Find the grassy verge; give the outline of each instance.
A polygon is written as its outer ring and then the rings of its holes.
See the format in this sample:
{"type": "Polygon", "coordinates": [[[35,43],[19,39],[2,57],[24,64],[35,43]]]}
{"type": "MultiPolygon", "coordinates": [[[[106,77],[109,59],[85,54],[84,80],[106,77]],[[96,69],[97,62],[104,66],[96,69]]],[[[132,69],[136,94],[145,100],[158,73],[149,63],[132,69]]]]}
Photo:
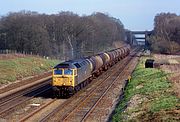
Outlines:
{"type": "Polygon", "coordinates": [[[180,102],[179,101],[179,100],[174,94],[171,83],[167,80],[167,75],[169,74],[166,74],[160,70],[152,68],[144,68],[145,58],[141,58],[141,60],[132,75],[132,78],[127,87],[125,91],[125,95],[123,99],[119,104],[115,111],[115,115],[113,116],[113,120],[114,122],[123,121],[178,121],[180,115],[178,111],[180,102]],[[123,111],[125,105],[126,106],[128,107],[124,110],[123,111]]]}
{"type": "Polygon", "coordinates": [[[42,73],[51,69],[54,65],[58,63],[60,61],[54,60],[49,60],[41,58],[33,57],[23,57],[25,58],[20,58],[5,60],[0,60],[0,84],[7,84],[7,83],[15,81],[21,79],[25,77],[30,76],[37,74],[42,73]]]}

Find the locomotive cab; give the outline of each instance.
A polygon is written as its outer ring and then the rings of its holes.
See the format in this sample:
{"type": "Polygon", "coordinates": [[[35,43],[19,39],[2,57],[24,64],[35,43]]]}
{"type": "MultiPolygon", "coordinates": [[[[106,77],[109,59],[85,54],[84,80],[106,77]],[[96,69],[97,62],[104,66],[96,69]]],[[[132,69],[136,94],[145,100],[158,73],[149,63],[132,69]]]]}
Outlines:
{"type": "Polygon", "coordinates": [[[73,82],[75,78],[76,75],[77,77],[77,71],[76,69],[64,68],[54,68],[53,71],[53,80],[52,85],[55,86],[74,86],[74,82],[73,82]]]}

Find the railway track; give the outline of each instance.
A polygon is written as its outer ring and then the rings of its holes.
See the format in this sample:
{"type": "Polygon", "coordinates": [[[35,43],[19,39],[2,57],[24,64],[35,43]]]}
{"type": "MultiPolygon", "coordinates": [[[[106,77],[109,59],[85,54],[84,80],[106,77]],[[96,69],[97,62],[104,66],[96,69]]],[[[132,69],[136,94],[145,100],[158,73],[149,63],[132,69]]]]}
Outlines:
{"type": "Polygon", "coordinates": [[[52,99],[52,100],[48,102],[42,106],[38,109],[32,112],[18,121],[23,122],[27,120],[31,117],[36,114],[42,110],[46,107],[55,102],[56,101],[58,100],[56,99],[52,99]]]}
{"type": "Polygon", "coordinates": [[[123,70],[128,64],[134,56],[135,53],[134,53],[124,59],[123,60],[112,67],[106,72],[103,75],[103,76],[96,79],[97,80],[93,87],[91,85],[91,88],[86,88],[82,93],[78,93],[76,94],[72,97],[67,100],[63,103],[58,106],[48,114],[39,119],[38,121],[44,122],[47,121],[84,121],[88,118],[91,113],[96,107],[98,104],[107,93],[114,83],[120,76],[120,75],[123,71],[123,70]]]}
{"type": "Polygon", "coordinates": [[[31,92],[32,91],[34,91],[40,88],[41,87],[43,87],[49,84],[50,80],[49,78],[48,80],[46,80],[43,82],[39,83],[34,86],[24,89],[18,91],[12,94],[8,95],[4,97],[1,97],[0,104],[0,108],[5,104],[14,100],[21,97],[22,96],[23,96],[31,92]]]}
{"type": "Polygon", "coordinates": [[[27,77],[29,78],[25,78],[19,81],[8,85],[3,87],[4,86],[0,87],[0,98],[7,96],[7,92],[9,93],[8,95],[15,93],[15,92],[20,90],[17,88],[21,88],[23,89],[23,87],[25,88],[33,86],[35,84],[37,84],[41,81],[47,80],[51,78],[51,72],[49,71],[50,72],[46,72],[38,75],[27,77]],[[19,90],[15,90],[17,89],[19,90]]]}
{"type": "Polygon", "coordinates": [[[24,89],[21,90],[11,95],[9,95],[5,97],[3,97],[0,101],[0,118],[8,119],[12,117],[9,117],[18,110],[19,106],[25,106],[28,102],[29,101],[35,98],[36,96],[41,95],[48,92],[51,88],[50,84],[49,84],[51,80],[48,79],[43,82],[41,82],[24,90],[24,89]]]}
{"type": "Polygon", "coordinates": [[[111,86],[108,90],[107,92],[95,106],[91,111],[92,112],[89,112],[88,116],[85,117],[83,121],[112,121],[111,116],[113,113],[113,108],[115,108],[119,101],[123,98],[124,94],[124,90],[126,87],[128,82],[127,78],[131,75],[136,66],[138,62],[139,56],[137,57],[138,56],[134,57],[132,57],[134,58],[130,61],[119,75],[116,80],[111,86]],[[110,116],[107,116],[108,115],[110,116]]]}

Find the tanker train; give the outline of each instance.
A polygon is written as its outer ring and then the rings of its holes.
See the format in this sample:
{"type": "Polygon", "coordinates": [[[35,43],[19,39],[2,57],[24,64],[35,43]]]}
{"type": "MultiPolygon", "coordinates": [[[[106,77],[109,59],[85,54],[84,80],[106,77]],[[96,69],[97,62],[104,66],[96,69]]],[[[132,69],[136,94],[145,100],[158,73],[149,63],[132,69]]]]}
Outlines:
{"type": "Polygon", "coordinates": [[[73,94],[77,91],[78,91],[83,87],[87,85],[92,79],[94,77],[98,76],[103,70],[107,70],[108,68],[112,66],[119,61],[127,56],[130,52],[130,46],[127,46],[109,51],[92,56],[76,60],[72,60],[66,61],[57,65],[53,68],[52,83],[53,91],[55,96],[68,96],[73,94]]]}

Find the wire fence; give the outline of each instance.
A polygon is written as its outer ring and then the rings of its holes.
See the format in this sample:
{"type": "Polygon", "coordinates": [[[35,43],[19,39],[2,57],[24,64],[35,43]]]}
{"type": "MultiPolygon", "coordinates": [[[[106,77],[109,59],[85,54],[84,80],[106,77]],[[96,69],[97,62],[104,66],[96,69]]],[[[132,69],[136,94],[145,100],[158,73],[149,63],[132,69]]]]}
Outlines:
{"type": "Polygon", "coordinates": [[[66,60],[64,61],[68,60],[77,59],[93,55],[95,54],[95,52],[91,50],[89,51],[76,51],[73,53],[73,57],[72,58],[72,54],[71,50],[67,50],[63,53],[59,53],[55,55],[57,56],[54,55],[50,56],[46,56],[31,52],[24,51],[10,50],[6,49],[4,50],[0,50],[0,58],[1,60],[3,56],[5,60],[6,58],[4,57],[9,57],[7,56],[12,55],[18,57],[23,57],[27,56],[40,57],[46,59],[51,59],[62,60],[66,60]]]}
{"type": "Polygon", "coordinates": [[[6,49],[4,50],[0,50],[0,54],[23,54],[27,55],[25,54],[29,55],[33,55],[33,53],[31,52],[22,51],[22,52],[15,50],[10,50],[6,49]]]}
{"type": "Polygon", "coordinates": [[[31,52],[21,51],[14,50],[10,50],[6,49],[7,50],[0,50],[0,58],[5,58],[9,56],[9,55],[13,55],[17,57],[24,57],[28,56],[39,57],[46,59],[58,59],[55,57],[44,56],[37,54],[35,54],[31,52]]]}

